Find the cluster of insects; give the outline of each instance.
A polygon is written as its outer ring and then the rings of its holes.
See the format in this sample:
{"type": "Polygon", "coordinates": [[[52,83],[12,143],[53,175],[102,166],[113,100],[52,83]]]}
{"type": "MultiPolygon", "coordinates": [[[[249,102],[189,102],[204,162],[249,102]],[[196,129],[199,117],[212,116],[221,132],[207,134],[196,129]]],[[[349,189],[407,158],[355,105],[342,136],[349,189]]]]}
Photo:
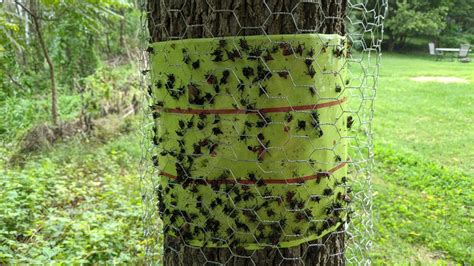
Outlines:
{"type": "MultiPolygon", "coordinates": [[[[219,151],[227,146],[231,137],[236,145],[243,146],[249,155],[248,162],[272,164],[272,145],[277,145],[272,132],[263,130],[275,123],[284,124],[282,132],[322,139],[327,136],[323,130],[321,113],[316,109],[298,113],[286,110],[279,115],[262,110],[261,103],[275,90],[269,81],[276,80],[289,81],[294,73],[287,70],[271,71],[266,64],[282,57],[301,62],[302,75],[309,79],[316,78],[315,61],[316,49],[305,43],[292,44],[285,42],[269,45],[255,44],[241,37],[236,43],[223,39],[207,53],[198,57],[190,51],[197,50],[189,48],[176,49],[186,69],[185,76],[161,67],[159,77],[147,91],[155,101],[151,106],[153,118],[165,121],[164,128],[154,128],[153,144],[159,147],[159,153],[152,158],[154,165],[160,167],[161,160],[176,171],[169,174],[169,178],[156,189],[158,210],[164,222],[163,232],[181,237],[185,242],[199,241],[202,246],[228,245],[237,247],[254,241],[275,245],[304,236],[320,235],[326,230],[347,220],[347,205],[352,201],[346,187],[347,178],[320,170],[314,180],[297,179],[290,185],[272,184],[266,179],[269,175],[263,175],[251,168],[245,176],[236,176],[230,171],[225,169],[211,176],[202,173],[202,169],[210,168],[205,158],[219,157],[219,151]],[[230,92],[237,92],[235,101],[221,112],[211,112],[206,109],[215,109],[222,95],[230,95],[230,92]],[[206,66],[210,62],[218,66],[210,71],[206,66]],[[163,115],[169,108],[179,114],[163,115]],[[165,101],[174,103],[173,108],[168,107],[165,101]],[[159,145],[166,142],[173,143],[169,146],[159,145]],[[312,189],[318,193],[307,193],[312,189]]],[[[329,44],[323,42],[321,52],[328,53],[337,58],[344,57],[344,45],[334,46],[331,54],[329,44]]],[[[319,93],[314,85],[304,92],[310,100],[319,93]]],[[[336,84],[334,94],[343,92],[343,84],[336,84]]],[[[353,123],[352,117],[348,117],[345,123],[349,129],[353,123]]],[[[337,154],[334,160],[339,164],[345,160],[337,154]]],[[[296,178],[302,175],[295,171],[291,176],[296,178]]],[[[147,51],[156,55],[155,50],[150,47],[147,51]]],[[[311,166],[315,165],[315,160],[308,160],[311,166]]]]}
{"type": "MultiPolygon", "coordinates": [[[[191,244],[196,240],[201,241],[203,246],[227,245],[232,246],[238,246],[249,242],[249,238],[255,237],[259,243],[267,243],[278,246],[285,240],[295,239],[304,235],[317,235],[337,224],[349,219],[345,214],[348,209],[347,205],[351,200],[349,195],[341,189],[325,188],[321,195],[311,195],[303,196],[296,190],[283,190],[265,186],[260,194],[247,185],[237,186],[226,185],[221,187],[219,193],[212,193],[212,187],[202,186],[196,182],[173,181],[160,186],[156,189],[159,213],[164,223],[164,232],[180,237],[187,243],[191,244]],[[321,204],[325,206],[322,213],[318,213],[318,208],[321,204]],[[188,200],[183,200],[185,193],[189,193],[188,200]],[[254,236],[248,236],[249,231],[254,236]]],[[[338,183],[342,184],[346,182],[345,177],[336,179],[338,183]]],[[[225,177],[230,173],[222,172],[225,177]]]]}

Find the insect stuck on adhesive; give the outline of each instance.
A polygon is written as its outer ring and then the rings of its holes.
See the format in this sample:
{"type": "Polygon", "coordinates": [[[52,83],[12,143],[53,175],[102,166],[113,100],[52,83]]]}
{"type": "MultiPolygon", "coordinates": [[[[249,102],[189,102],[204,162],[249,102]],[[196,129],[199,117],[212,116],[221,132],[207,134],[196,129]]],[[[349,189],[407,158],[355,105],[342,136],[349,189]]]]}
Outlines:
{"type": "Polygon", "coordinates": [[[242,70],[243,75],[248,79],[251,78],[249,77],[254,75],[254,69],[251,67],[244,67],[242,70]]]}
{"type": "Polygon", "coordinates": [[[199,59],[195,61],[192,63],[193,70],[194,69],[198,69],[200,66],[200,60],[199,59]]]}
{"type": "Polygon", "coordinates": [[[215,75],[211,74],[206,74],[205,76],[207,83],[213,85],[211,84],[216,84],[217,82],[217,77],[215,75]]]}
{"type": "Polygon", "coordinates": [[[174,86],[176,79],[174,75],[175,74],[168,74],[167,76],[167,80],[165,85],[166,89],[168,89],[169,90],[174,88],[174,86]]]}
{"type": "Polygon", "coordinates": [[[344,48],[341,46],[339,45],[335,47],[333,51],[334,56],[336,56],[338,58],[342,57],[344,54],[344,48]]]}
{"type": "Polygon", "coordinates": [[[227,84],[227,80],[228,80],[230,74],[229,70],[224,70],[222,74],[223,74],[223,75],[220,81],[220,84],[227,84]]]}
{"type": "Polygon", "coordinates": [[[234,62],[235,62],[235,59],[240,59],[241,57],[241,56],[238,50],[236,49],[232,49],[234,50],[228,51],[226,49],[226,52],[228,59],[234,62]]]}
{"type": "Polygon", "coordinates": [[[285,70],[280,71],[276,72],[278,73],[279,77],[281,77],[285,79],[287,79],[289,75],[289,71],[285,70]]]}
{"type": "Polygon", "coordinates": [[[223,58],[223,51],[219,48],[217,48],[210,54],[215,57],[212,60],[212,61],[217,62],[221,62],[223,58]]]}
{"type": "Polygon", "coordinates": [[[154,54],[154,48],[150,46],[145,50],[149,53],[152,54],[154,54]]]}
{"type": "Polygon", "coordinates": [[[293,54],[293,49],[292,49],[290,44],[288,43],[282,43],[281,42],[280,47],[282,50],[282,52],[284,56],[288,56],[293,54]]]}
{"type": "Polygon", "coordinates": [[[302,120],[298,120],[297,129],[297,131],[304,130],[306,129],[306,121],[302,120]]]}
{"type": "Polygon", "coordinates": [[[156,87],[159,89],[161,89],[163,85],[162,81],[160,80],[159,79],[156,83],[156,87]]]}
{"type": "Polygon", "coordinates": [[[274,60],[274,59],[269,51],[267,51],[263,57],[264,61],[268,62],[269,61],[274,60]]]}
{"type": "Polygon", "coordinates": [[[183,57],[183,61],[185,64],[189,64],[191,61],[191,59],[186,49],[182,49],[183,57]]]}
{"type": "Polygon", "coordinates": [[[304,49],[304,45],[300,44],[299,43],[295,50],[295,52],[301,56],[303,55],[304,49]]]}
{"type": "Polygon", "coordinates": [[[239,42],[241,48],[245,51],[249,50],[250,48],[246,40],[244,39],[240,39],[239,42]]]}
{"type": "Polygon", "coordinates": [[[316,73],[316,71],[315,71],[313,66],[311,65],[308,66],[308,70],[307,74],[312,78],[314,78],[314,77],[316,73]]]}
{"type": "Polygon", "coordinates": [[[353,116],[348,116],[347,119],[347,128],[350,129],[351,129],[352,125],[353,125],[354,121],[352,117],[353,116]]]}
{"type": "Polygon", "coordinates": [[[227,41],[224,39],[220,39],[219,42],[219,47],[224,48],[225,48],[226,44],[227,46],[227,41]]]}
{"type": "Polygon", "coordinates": [[[251,60],[257,60],[258,58],[262,54],[262,50],[258,47],[254,47],[248,54],[248,58],[246,59],[251,60]]]}
{"type": "Polygon", "coordinates": [[[333,190],[330,188],[326,188],[325,190],[324,188],[323,195],[325,196],[329,196],[333,195],[333,190]]]}

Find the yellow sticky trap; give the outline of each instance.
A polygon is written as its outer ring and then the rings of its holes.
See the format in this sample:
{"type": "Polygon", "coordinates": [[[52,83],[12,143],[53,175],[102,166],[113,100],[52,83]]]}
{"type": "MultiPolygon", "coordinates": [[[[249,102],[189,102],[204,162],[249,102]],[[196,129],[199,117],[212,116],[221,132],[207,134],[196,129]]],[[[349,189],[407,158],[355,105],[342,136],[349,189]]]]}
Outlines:
{"type": "Polygon", "coordinates": [[[347,119],[343,108],[347,100],[345,95],[346,65],[346,39],[338,35],[301,34],[179,40],[155,43],[150,47],[152,84],[149,92],[154,100],[152,107],[156,125],[154,140],[159,149],[156,159],[161,176],[158,190],[159,209],[164,225],[164,233],[181,238],[189,245],[203,247],[241,246],[248,249],[257,249],[267,246],[290,247],[319,238],[335,229],[347,219],[347,207],[348,197],[344,188],[347,172],[347,145],[345,139],[347,128],[347,119]]]}

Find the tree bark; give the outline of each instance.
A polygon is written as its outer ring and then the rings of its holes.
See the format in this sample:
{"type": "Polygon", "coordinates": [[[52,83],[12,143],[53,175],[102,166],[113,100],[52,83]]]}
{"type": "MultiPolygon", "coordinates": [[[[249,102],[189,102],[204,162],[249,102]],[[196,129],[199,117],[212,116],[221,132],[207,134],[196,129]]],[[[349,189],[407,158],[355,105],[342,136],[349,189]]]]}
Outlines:
{"type": "Polygon", "coordinates": [[[347,0],[320,0],[321,5],[317,1],[273,0],[269,1],[257,0],[197,0],[193,1],[179,0],[148,0],[148,26],[152,42],[183,38],[206,38],[211,37],[256,35],[271,34],[319,33],[336,34],[345,35],[345,14],[347,6],[347,0]]]}
{"type": "MultiPolygon", "coordinates": [[[[312,2],[308,1],[280,0],[265,1],[261,0],[197,0],[193,1],[179,0],[149,0],[147,5],[148,11],[148,28],[150,35],[150,42],[165,41],[175,39],[276,34],[326,33],[344,35],[346,30],[344,21],[347,4],[347,0],[322,0],[312,2]]],[[[228,265],[344,265],[344,231],[333,233],[314,241],[292,248],[282,248],[278,249],[266,248],[254,251],[240,250],[229,250],[229,248],[198,248],[185,245],[180,238],[175,238],[165,235],[163,265],[202,265],[208,262],[220,263],[228,265]]]]}

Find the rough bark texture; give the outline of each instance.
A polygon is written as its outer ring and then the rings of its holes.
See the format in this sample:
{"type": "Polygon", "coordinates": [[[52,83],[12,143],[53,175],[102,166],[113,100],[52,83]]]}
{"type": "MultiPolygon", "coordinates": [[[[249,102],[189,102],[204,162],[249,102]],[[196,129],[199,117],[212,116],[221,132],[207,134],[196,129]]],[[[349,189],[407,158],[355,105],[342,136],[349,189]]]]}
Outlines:
{"type": "Polygon", "coordinates": [[[235,266],[260,265],[345,265],[345,260],[343,255],[344,249],[344,234],[342,231],[330,234],[321,239],[307,243],[301,245],[293,248],[267,248],[255,251],[241,250],[231,250],[227,248],[195,248],[184,245],[180,239],[165,236],[165,247],[163,259],[164,265],[215,265],[222,264],[235,266]]]}
{"type": "Polygon", "coordinates": [[[344,36],[345,30],[344,21],[347,4],[347,0],[316,0],[312,1],[292,0],[197,0],[190,1],[181,0],[148,0],[148,19],[151,42],[182,38],[200,38],[241,35],[285,34],[306,33],[310,32],[319,33],[337,33],[344,36]]]}
{"type": "MultiPolygon", "coordinates": [[[[253,35],[276,34],[320,33],[345,35],[345,29],[344,23],[347,0],[321,0],[317,1],[279,0],[187,0],[148,0],[148,19],[151,42],[163,41],[182,38],[202,38],[228,36],[244,36],[253,35]]],[[[251,252],[244,250],[230,250],[226,248],[195,248],[185,245],[179,238],[165,237],[164,255],[163,260],[165,265],[203,265],[207,263],[219,263],[229,265],[344,265],[344,232],[330,234],[320,239],[294,248],[278,249],[267,248],[251,252]]]]}

